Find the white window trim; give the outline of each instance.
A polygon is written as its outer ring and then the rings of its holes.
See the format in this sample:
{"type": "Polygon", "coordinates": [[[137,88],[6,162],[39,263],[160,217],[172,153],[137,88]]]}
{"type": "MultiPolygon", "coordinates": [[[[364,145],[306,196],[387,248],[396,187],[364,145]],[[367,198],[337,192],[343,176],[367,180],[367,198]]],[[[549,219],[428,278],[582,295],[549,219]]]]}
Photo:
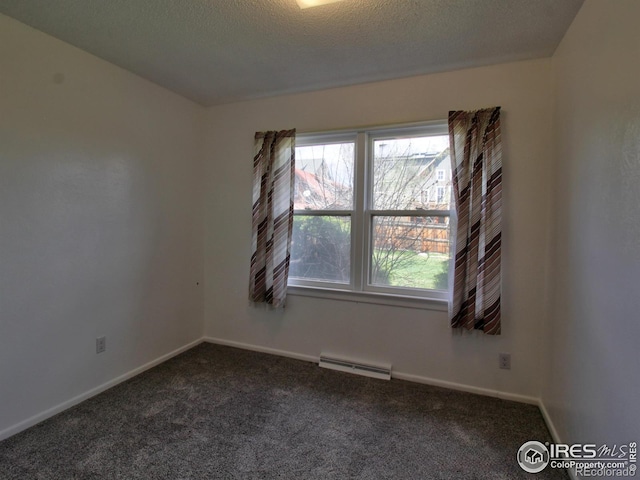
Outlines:
{"type": "MultiPolygon", "coordinates": [[[[447,121],[442,121],[326,132],[299,133],[295,146],[306,146],[321,143],[355,142],[354,189],[354,201],[353,210],[296,210],[294,214],[309,215],[343,215],[352,217],[351,232],[351,272],[349,284],[341,283],[314,281],[290,277],[288,284],[288,295],[322,298],[363,303],[369,303],[441,311],[447,311],[449,292],[445,290],[433,290],[378,286],[370,284],[366,276],[370,269],[371,228],[373,216],[388,214],[398,215],[400,211],[373,210],[372,188],[365,189],[368,179],[367,156],[372,149],[374,140],[412,137],[417,134],[436,135],[448,135],[447,121]],[[367,198],[360,193],[367,192],[367,198]]],[[[412,211],[403,212],[410,216],[443,216],[444,211],[412,211]]],[[[451,216],[452,211],[447,211],[446,215],[451,216]]]]}
{"type": "Polygon", "coordinates": [[[423,297],[415,297],[403,295],[362,291],[356,291],[344,289],[336,289],[327,287],[295,285],[290,284],[287,288],[287,294],[295,296],[329,299],[348,302],[373,304],[427,310],[447,312],[448,308],[448,300],[423,297]]]}

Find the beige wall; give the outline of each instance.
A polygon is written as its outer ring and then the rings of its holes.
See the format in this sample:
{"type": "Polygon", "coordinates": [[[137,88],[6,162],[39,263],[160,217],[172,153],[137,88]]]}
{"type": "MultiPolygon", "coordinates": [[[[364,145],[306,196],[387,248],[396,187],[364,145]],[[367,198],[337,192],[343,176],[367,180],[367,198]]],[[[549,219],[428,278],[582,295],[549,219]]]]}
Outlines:
{"type": "Polygon", "coordinates": [[[560,437],[566,442],[615,443],[637,441],[640,433],[640,377],[638,370],[640,363],[640,315],[638,305],[640,289],[640,38],[638,31],[640,4],[637,0],[619,0],[612,2],[587,0],[552,59],[556,80],[556,155],[554,268],[549,277],[553,300],[548,336],[542,397],[560,437]]]}
{"type": "Polygon", "coordinates": [[[201,337],[202,333],[202,293],[196,282],[202,281],[201,174],[200,129],[202,108],[136,76],[0,14],[0,439],[66,402],[201,337]],[[107,336],[107,353],[95,355],[95,337],[107,336]]]}
{"type": "Polygon", "coordinates": [[[552,169],[552,113],[550,60],[539,60],[438,74],[226,105],[209,109],[206,129],[205,274],[207,281],[205,296],[205,332],[211,337],[264,349],[274,349],[314,358],[325,351],[358,359],[392,363],[394,371],[408,375],[517,395],[537,398],[539,391],[539,353],[545,306],[544,290],[552,169]],[[505,203],[504,236],[504,324],[502,336],[454,335],[448,325],[446,312],[421,310],[291,296],[285,312],[272,312],[247,305],[251,226],[251,182],[254,131],[294,128],[306,132],[359,126],[446,119],[449,109],[474,109],[497,105],[503,108],[505,203]],[[511,371],[498,370],[498,352],[509,352],[513,354],[511,371]]]}

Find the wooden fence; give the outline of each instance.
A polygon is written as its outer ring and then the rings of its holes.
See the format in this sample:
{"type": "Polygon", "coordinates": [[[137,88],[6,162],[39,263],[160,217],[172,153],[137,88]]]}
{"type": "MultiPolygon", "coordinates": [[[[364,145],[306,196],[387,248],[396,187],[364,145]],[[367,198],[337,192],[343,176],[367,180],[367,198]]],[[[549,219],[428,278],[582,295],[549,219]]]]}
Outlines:
{"type": "Polygon", "coordinates": [[[418,221],[411,221],[399,220],[398,218],[386,217],[391,220],[377,223],[374,230],[375,248],[378,249],[390,248],[413,251],[417,253],[440,253],[448,255],[450,250],[449,237],[449,227],[448,223],[418,223],[424,219],[417,217],[418,221]]]}

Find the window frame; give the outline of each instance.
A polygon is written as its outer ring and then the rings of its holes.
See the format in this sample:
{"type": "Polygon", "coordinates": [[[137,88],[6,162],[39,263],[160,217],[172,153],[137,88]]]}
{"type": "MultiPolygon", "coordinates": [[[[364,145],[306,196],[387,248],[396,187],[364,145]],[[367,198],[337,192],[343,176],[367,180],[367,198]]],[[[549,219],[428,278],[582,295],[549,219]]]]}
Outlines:
{"type": "Polygon", "coordinates": [[[355,182],[357,175],[356,169],[357,147],[357,132],[343,132],[341,133],[317,134],[299,135],[296,139],[296,147],[312,146],[326,144],[346,143],[353,141],[354,145],[353,188],[353,193],[352,206],[351,210],[337,210],[333,209],[317,210],[294,210],[294,216],[337,216],[341,217],[346,216],[351,217],[350,260],[351,258],[350,271],[350,279],[349,283],[303,279],[298,277],[289,277],[288,284],[288,289],[293,286],[297,287],[316,288],[329,290],[348,291],[355,291],[354,277],[353,273],[354,269],[354,260],[356,252],[354,242],[354,224],[355,204],[357,195],[355,182]]]}
{"type": "Polygon", "coordinates": [[[382,139],[395,139],[422,136],[449,135],[447,120],[327,132],[299,133],[295,143],[297,147],[354,141],[353,196],[352,210],[294,210],[294,215],[329,216],[351,216],[351,239],[350,254],[351,269],[349,283],[327,282],[290,277],[288,284],[288,292],[295,295],[337,299],[342,300],[440,310],[445,310],[449,294],[448,290],[439,290],[373,285],[370,278],[373,243],[373,218],[381,215],[421,217],[452,217],[452,208],[448,210],[380,210],[373,208],[373,149],[374,141],[382,139]]]}

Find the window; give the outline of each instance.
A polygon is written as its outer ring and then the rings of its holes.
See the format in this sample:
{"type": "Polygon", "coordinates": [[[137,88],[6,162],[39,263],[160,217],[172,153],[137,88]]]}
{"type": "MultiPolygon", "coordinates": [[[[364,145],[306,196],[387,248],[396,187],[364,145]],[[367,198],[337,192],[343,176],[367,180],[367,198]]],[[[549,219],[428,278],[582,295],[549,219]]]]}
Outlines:
{"type": "Polygon", "coordinates": [[[446,122],[428,125],[348,132],[336,134],[298,135],[296,153],[294,215],[289,285],[356,292],[437,299],[445,299],[448,281],[449,249],[450,186],[443,183],[444,171],[449,166],[449,141],[446,122]],[[433,195],[427,194],[437,181],[438,186],[433,195]]]}

